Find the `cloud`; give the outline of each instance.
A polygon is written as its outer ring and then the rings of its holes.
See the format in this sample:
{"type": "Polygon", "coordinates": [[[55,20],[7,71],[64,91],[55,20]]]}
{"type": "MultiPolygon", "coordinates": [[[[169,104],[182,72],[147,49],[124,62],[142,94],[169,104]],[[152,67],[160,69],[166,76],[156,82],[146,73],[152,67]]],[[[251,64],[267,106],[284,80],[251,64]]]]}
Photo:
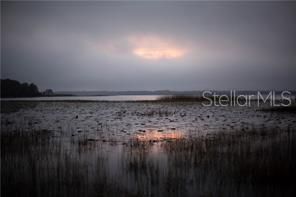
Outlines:
{"type": "Polygon", "coordinates": [[[176,44],[171,40],[167,40],[163,38],[155,36],[149,36],[145,35],[147,36],[130,36],[128,40],[131,44],[133,49],[132,50],[133,54],[145,59],[151,60],[168,59],[172,59],[181,58],[185,55],[186,51],[185,49],[179,46],[181,44],[176,44]]]}
{"type": "Polygon", "coordinates": [[[131,58],[135,57],[139,57],[150,60],[160,60],[181,58],[185,56],[188,49],[183,46],[179,43],[177,43],[171,39],[164,38],[160,36],[152,35],[147,35],[143,32],[142,35],[127,35],[119,37],[112,37],[112,39],[97,39],[89,40],[87,43],[88,46],[93,49],[95,53],[104,55],[113,58],[129,57],[131,58]]]}
{"type": "Polygon", "coordinates": [[[2,77],[34,82],[43,88],[52,88],[56,90],[106,89],[113,90],[140,89],[202,89],[206,88],[221,89],[228,89],[234,87],[239,87],[243,89],[254,88],[294,88],[296,68],[295,63],[296,45],[294,37],[296,33],[295,18],[295,4],[287,3],[226,3],[212,2],[140,3],[76,2],[29,2],[24,4],[16,2],[12,3],[4,2],[2,11],[1,58],[2,77]]]}

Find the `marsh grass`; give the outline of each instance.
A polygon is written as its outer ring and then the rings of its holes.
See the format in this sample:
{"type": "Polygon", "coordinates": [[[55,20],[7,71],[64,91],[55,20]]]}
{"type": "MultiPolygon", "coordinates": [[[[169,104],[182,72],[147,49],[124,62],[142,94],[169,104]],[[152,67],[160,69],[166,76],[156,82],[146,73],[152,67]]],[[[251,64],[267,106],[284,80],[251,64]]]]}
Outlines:
{"type": "Polygon", "coordinates": [[[122,144],[112,144],[100,141],[72,141],[68,144],[66,139],[52,137],[52,133],[46,130],[38,131],[24,131],[20,129],[13,132],[1,131],[1,182],[3,196],[150,196],[295,196],[296,164],[296,134],[295,129],[281,130],[263,128],[258,130],[221,132],[208,136],[193,138],[184,138],[173,140],[157,142],[145,141],[132,141],[122,144]]]}
{"type": "MultiPolygon", "coordinates": [[[[170,96],[163,96],[156,100],[159,102],[199,102],[208,101],[207,99],[201,96],[195,96],[179,95],[174,95],[170,96]]],[[[212,98],[214,97],[210,97],[208,98],[212,98]]]]}
{"type": "Polygon", "coordinates": [[[231,186],[237,186],[234,188],[244,187],[246,194],[249,189],[249,194],[255,193],[259,193],[264,196],[282,195],[291,192],[295,192],[293,186],[295,183],[296,171],[294,167],[296,164],[296,160],[293,156],[296,150],[295,137],[295,132],[288,131],[281,133],[274,131],[255,131],[247,133],[241,132],[233,134],[218,133],[215,137],[211,138],[198,139],[182,141],[177,141],[164,145],[164,149],[169,152],[172,157],[170,164],[175,165],[180,168],[184,167],[190,163],[195,172],[201,172],[197,169],[207,169],[196,175],[201,179],[201,174],[206,177],[208,173],[214,173],[216,178],[216,185],[222,184],[219,187],[213,187],[208,192],[212,191],[214,196],[218,193],[224,191],[231,186]]]}
{"type": "Polygon", "coordinates": [[[294,103],[290,106],[286,106],[270,107],[260,109],[261,111],[268,112],[286,113],[296,113],[296,104],[294,103]]]}

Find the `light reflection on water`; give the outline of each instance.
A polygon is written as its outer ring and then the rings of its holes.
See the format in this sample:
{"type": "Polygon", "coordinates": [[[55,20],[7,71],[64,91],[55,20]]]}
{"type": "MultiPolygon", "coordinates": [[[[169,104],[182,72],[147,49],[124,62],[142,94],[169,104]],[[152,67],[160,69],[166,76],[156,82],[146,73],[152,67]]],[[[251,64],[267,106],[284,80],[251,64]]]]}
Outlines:
{"type": "Polygon", "coordinates": [[[163,141],[176,140],[184,138],[184,132],[177,130],[165,130],[167,131],[159,130],[151,130],[149,131],[140,133],[136,133],[135,135],[135,139],[141,141],[159,141],[163,141]]]}

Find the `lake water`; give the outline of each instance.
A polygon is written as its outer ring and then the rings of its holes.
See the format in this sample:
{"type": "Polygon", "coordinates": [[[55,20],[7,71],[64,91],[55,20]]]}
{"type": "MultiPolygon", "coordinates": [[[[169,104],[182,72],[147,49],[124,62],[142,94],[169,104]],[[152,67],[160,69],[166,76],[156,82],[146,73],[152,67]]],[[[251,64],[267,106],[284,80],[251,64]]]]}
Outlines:
{"type": "MultiPolygon", "coordinates": [[[[60,196],[86,196],[90,197],[101,196],[152,196],[159,197],[186,196],[190,197],[207,196],[295,196],[295,182],[296,172],[295,168],[296,164],[296,113],[284,113],[264,112],[252,107],[204,107],[198,102],[60,102],[4,102],[1,107],[1,177],[4,196],[41,196],[45,197],[60,196]]],[[[99,96],[95,97],[47,97],[51,101],[55,99],[98,99],[105,100],[109,98],[123,100],[157,98],[156,96],[99,96]]],[[[32,99],[47,99],[44,97],[32,99]]]]}
{"type": "Polygon", "coordinates": [[[40,97],[20,98],[1,98],[1,100],[8,101],[151,101],[159,99],[163,95],[116,95],[114,96],[60,96],[44,97],[40,97]]]}
{"type": "MultiPolygon", "coordinates": [[[[153,101],[165,96],[170,96],[168,95],[113,95],[109,96],[57,96],[41,97],[37,97],[17,98],[1,98],[1,100],[6,101],[153,101]]],[[[296,99],[296,95],[293,91],[290,95],[291,100],[295,100],[296,99]]],[[[245,95],[251,95],[256,93],[248,92],[241,92],[238,94],[245,95]]],[[[280,94],[276,93],[278,94],[275,94],[275,99],[278,100],[282,98],[280,94]]],[[[261,94],[263,98],[267,98],[268,97],[268,93],[263,92],[261,94]]],[[[228,93],[220,92],[215,93],[218,94],[226,94],[228,93]]]]}

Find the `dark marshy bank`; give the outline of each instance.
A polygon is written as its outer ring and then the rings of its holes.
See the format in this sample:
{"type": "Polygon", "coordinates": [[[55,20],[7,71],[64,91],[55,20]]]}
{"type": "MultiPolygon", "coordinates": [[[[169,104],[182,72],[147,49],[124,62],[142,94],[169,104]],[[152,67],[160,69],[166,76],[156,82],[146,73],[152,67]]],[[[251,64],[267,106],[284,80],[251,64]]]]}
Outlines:
{"type": "Polygon", "coordinates": [[[268,129],[262,129],[243,131],[221,132],[199,137],[184,137],[180,136],[165,139],[133,138],[127,142],[113,141],[102,141],[85,137],[73,138],[64,136],[56,137],[52,132],[45,130],[35,130],[25,131],[21,127],[12,132],[1,131],[1,166],[2,196],[117,196],[295,196],[296,164],[296,134],[295,127],[284,130],[268,129]]]}
{"type": "Polygon", "coordinates": [[[204,102],[208,100],[201,96],[187,95],[173,95],[171,96],[164,96],[160,97],[157,101],[164,102],[204,102]]]}

